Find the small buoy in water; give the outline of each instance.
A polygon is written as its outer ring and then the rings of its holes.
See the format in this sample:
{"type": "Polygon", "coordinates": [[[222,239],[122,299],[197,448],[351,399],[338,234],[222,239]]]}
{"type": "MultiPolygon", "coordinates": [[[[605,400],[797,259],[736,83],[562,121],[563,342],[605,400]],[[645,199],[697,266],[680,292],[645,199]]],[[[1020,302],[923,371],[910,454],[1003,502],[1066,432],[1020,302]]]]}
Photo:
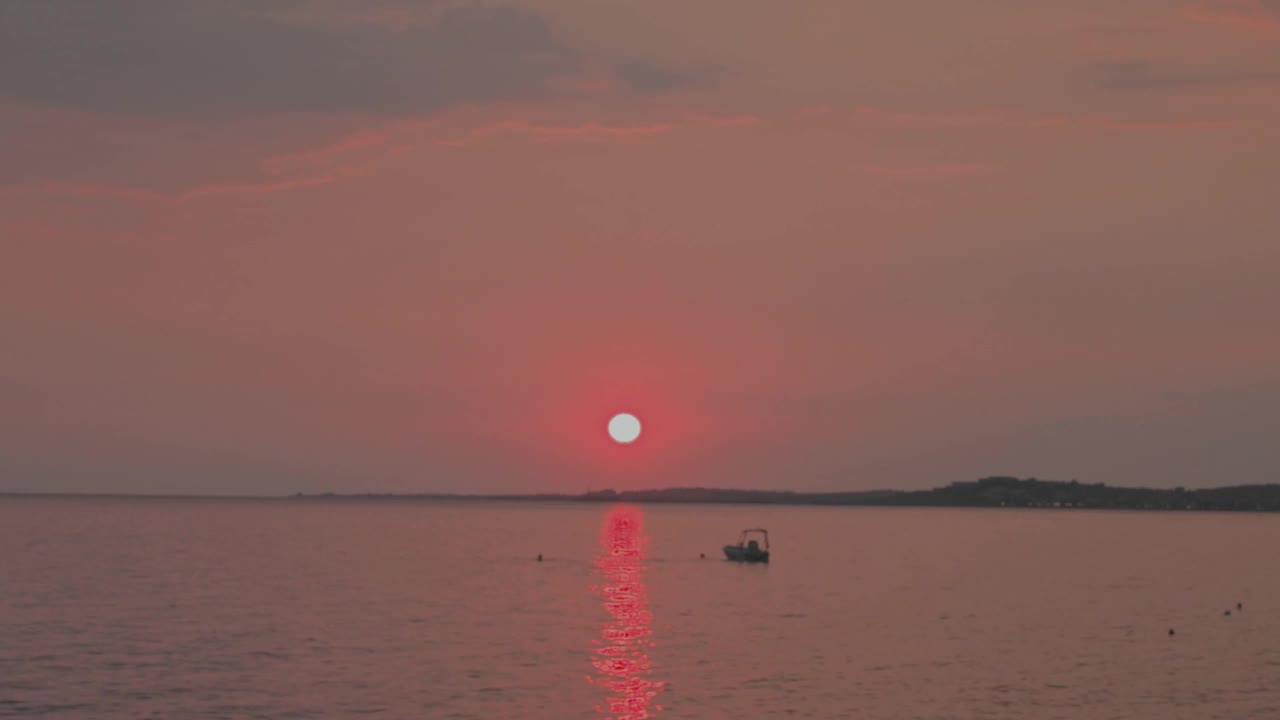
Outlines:
{"type": "Polygon", "coordinates": [[[538,554],[537,556],[537,560],[538,562],[542,562],[543,561],[543,557],[542,554],[538,554]]]}
{"type": "Polygon", "coordinates": [[[1231,615],[1231,611],[1230,610],[1226,610],[1225,612],[1224,610],[1224,616],[1229,616],[1231,615]]]}
{"type": "Polygon", "coordinates": [[[1175,634],[1175,632],[1173,628],[1170,628],[1168,631],[1168,635],[1170,636],[1174,636],[1175,634]]]}
{"type": "Polygon", "coordinates": [[[1237,610],[1242,610],[1243,606],[1242,607],[1242,603],[1238,602],[1236,605],[1237,610]]]}
{"type": "Polygon", "coordinates": [[[705,559],[706,556],[705,553],[700,553],[700,557],[701,559],[705,559]]]}

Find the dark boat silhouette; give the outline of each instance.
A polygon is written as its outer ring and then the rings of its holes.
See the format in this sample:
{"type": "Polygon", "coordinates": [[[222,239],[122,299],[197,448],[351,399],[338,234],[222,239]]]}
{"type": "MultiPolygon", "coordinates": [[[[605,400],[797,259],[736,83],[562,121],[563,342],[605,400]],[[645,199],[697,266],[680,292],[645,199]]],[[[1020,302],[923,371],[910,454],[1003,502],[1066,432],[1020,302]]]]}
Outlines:
{"type": "Polygon", "coordinates": [[[728,560],[736,562],[769,562],[769,545],[768,530],[761,528],[743,530],[737,545],[724,545],[724,552],[728,560]],[[758,534],[763,538],[763,549],[758,541],[749,537],[758,534]]]}

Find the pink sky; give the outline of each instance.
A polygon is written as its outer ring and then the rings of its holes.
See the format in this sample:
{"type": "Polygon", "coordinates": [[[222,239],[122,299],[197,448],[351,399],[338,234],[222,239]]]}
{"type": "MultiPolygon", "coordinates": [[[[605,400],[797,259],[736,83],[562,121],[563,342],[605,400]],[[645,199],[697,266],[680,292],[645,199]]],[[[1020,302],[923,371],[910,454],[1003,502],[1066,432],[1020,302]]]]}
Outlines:
{"type": "Polygon", "coordinates": [[[828,0],[799,3],[545,0],[486,6],[450,2],[108,3],[53,0],[0,6],[0,490],[277,494],[292,491],[521,492],[698,485],[799,489],[919,488],[996,473],[1119,484],[1206,486],[1277,480],[1280,412],[1280,3],[1273,0],[868,3],[828,0]],[[611,446],[603,431],[610,412],[639,414],[647,432],[634,447],[611,446]]]}

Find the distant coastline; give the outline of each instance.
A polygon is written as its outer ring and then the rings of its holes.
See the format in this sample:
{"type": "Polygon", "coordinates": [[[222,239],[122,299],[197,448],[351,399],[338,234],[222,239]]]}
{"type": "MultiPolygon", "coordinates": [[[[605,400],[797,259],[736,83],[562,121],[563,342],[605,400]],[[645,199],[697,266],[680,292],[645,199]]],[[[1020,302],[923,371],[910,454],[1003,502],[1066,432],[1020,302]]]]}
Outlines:
{"type": "Polygon", "coordinates": [[[1205,489],[1116,487],[1067,481],[1049,481],[1032,478],[988,477],[974,481],[958,482],[936,489],[915,491],[881,490],[850,492],[807,492],[703,488],[699,487],[625,491],[604,490],[575,494],[474,495],[462,494],[295,494],[293,498],[342,500],[373,499],[472,500],[538,502],[610,502],[700,504],[754,504],[777,505],[1083,509],[1105,509],[1128,510],[1280,512],[1280,484],[1239,485],[1205,489]]]}

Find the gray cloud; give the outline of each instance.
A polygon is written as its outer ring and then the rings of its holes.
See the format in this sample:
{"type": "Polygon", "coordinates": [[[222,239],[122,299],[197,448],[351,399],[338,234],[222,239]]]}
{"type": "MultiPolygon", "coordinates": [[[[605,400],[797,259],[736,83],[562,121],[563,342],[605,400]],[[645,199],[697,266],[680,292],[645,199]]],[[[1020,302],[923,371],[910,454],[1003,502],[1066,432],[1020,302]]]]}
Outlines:
{"type": "Polygon", "coordinates": [[[692,74],[664,68],[644,60],[629,59],[615,63],[615,70],[618,75],[632,90],[642,93],[661,93],[688,87],[695,87],[705,83],[705,79],[692,74]]]}
{"type": "Polygon", "coordinates": [[[1158,90],[1210,86],[1238,85],[1280,81],[1280,72],[1270,71],[1243,71],[1220,73],[1192,73],[1163,69],[1152,63],[1144,61],[1127,60],[1097,63],[1091,66],[1092,79],[1099,87],[1115,90],[1158,90]]]}
{"type": "Polygon", "coordinates": [[[338,24],[290,21],[282,11],[295,6],[287,2],[176,2],[172,0],[115,0],[109,3],[74,0],[11,0],[0,4],[0,95],[53,106],[111,112],[188,113],[275,111],[355,111],[393,113],[419,111],[465,102],[535,97],[549,93],[546,81],[577,68],[577,54],[557,39],[542,16],[511,7],[447,7],[435,10],[433,23],[397,29],[376,23],[338,24]]]}

